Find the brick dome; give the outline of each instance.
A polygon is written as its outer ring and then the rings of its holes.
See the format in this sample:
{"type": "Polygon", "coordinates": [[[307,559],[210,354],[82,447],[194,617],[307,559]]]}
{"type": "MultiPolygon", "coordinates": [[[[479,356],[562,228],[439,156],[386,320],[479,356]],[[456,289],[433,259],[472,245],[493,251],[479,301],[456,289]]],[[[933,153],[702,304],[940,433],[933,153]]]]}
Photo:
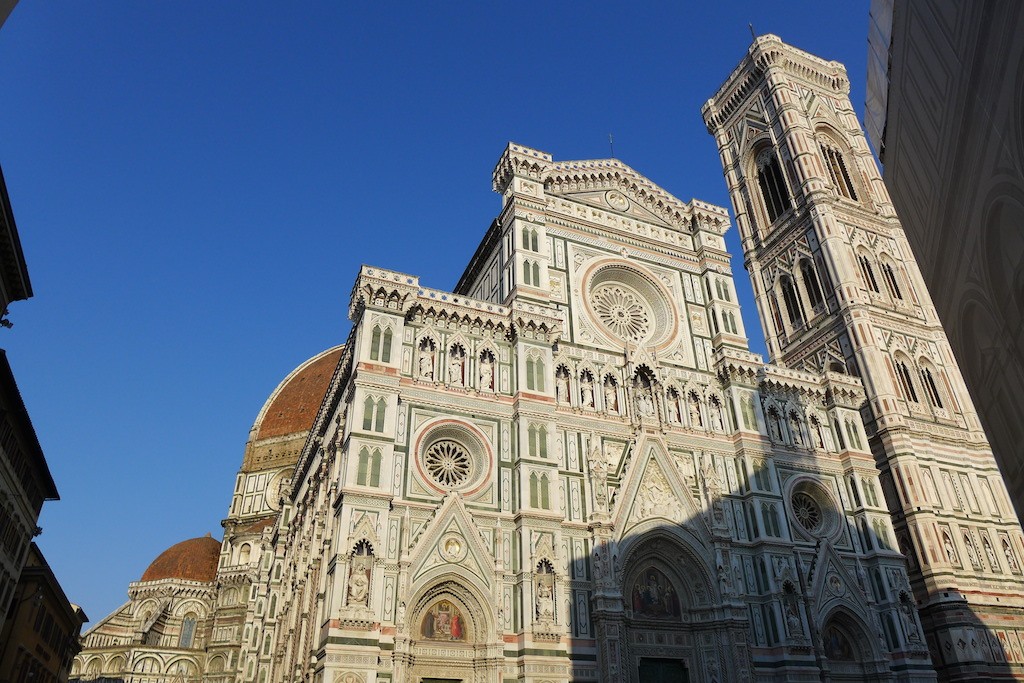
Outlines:
{"type": "Polygon", "coordinates": [[[286,377],[273,392],[261,411],[251,433],[254,441],[308,431],[312,426],[341,356],[343,346],[337,346],[321,353],[306,361],[286,377]]]}
{"type": "Polygon", "coordinates": [[[221,543],[208,534],[204,537],[190,539],[173,545],[158,556],[149,566],[143,574],[140,581],[155,581],[165,579],[180,579],[203,582],[212,582],[216,575],[221,543]]]}

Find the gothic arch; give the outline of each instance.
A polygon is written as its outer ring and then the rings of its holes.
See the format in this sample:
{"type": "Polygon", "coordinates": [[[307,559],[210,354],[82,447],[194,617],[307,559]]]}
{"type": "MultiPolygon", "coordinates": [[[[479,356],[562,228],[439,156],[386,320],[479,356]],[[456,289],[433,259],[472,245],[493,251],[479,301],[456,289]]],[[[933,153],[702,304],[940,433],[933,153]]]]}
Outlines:
{"type": "Polygon", "coordinates": [[[415,646],[417,642],[436,640],[447,640],[451,642],[462,642],[469,645],[487,643],[494,640],[498,629],[496,617],[489,608],[494,600],[477,586],[475,581],[467,581],[467,577],[460,575],[457,571],[444,574],[429,582],[412,596],[410,613],[412,617],[403,626],[415,646]],[[424,623],[428,618],[428,614],[444,602],[448,602],[460,613],[464,621],[462,634],[454,637],[449,632],[446,638],[441,635],[444,631],[433,630],[433,636],[429,633],[424,633],[424,623]]]}
{"type": "Polygon", "coordinates": [[[863,617],[846,604],[838,604],[822,611],[821,625],[821,647],[829,662],[831,681],[873,681],[889,677],[888,661],[881,650],[879,640],[871,635],[874,631],[863,617]]]}
{"type": "Polygon", "coordinates": [[[624,601],[628,604],[630,600],[629,592],[648,566],[656,567],[671,580],[680,594],[680,610],[709,608],[721,600],[721,594],[712,578],[713,574],[705,559],[709,554],[709,548],[693,533],[682,527],[666,524],[664,520],[647,520],[630,530],[629,534],[619,541],[618,558],[614,565],[615,575],[621,578],[624,601]]]}

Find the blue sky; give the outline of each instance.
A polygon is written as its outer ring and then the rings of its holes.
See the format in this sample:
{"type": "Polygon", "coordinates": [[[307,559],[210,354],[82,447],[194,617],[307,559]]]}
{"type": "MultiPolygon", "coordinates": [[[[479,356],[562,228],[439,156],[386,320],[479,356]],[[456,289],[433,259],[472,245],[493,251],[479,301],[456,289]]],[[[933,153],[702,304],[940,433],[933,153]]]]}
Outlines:
{"type": "MultiPolygon", "coordinates": [[[[508,140],[547,151],[560,160],[608,157],[608,133],[614,133],[616,156],[684,201],[694,197],[731,208],[713,140],[702,125],[700,107],[734,68],[750,43],[749,25],[849,68],[854,106],[863,111],[868,2],[626,3],[426,3],[106,2],[97,3],[21,2],[0,31],[0,88],[5,102],[0,154],[36,297],[10,307],[15,327],[0,334],[63,500],[45,505],[38,540],[70,599],[82,605],[94,623],[125,601],[127,587],[166,546],[220,529],[249,428],[269,393],[296,364],[345,339],[347,296],[360,263],[418,274],[424,286],[451,289],[500,204],[489,187],[492,168],[508,140]]],[[[748,333],[761,337],[741,259],[734,261],[748,333]]],[[[728,234],[733,254],[739,251],[734,227],[728,234]]]]}

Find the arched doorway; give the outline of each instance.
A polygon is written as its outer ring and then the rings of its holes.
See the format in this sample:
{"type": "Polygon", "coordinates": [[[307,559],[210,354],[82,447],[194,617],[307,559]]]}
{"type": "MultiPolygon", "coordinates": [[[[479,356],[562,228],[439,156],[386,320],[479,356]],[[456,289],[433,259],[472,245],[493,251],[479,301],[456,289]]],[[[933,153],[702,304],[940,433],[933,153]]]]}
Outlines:
{"type": "Polygon", "coordinates": [[[854,616],[843,609],[834,610],[823,622],[822,635],[822,647],[830,681],[868,683],[891,680],[891,674],[887,662],[881,660],[876,648],[872,646],[872,641],[865,626],[854,616]]]}
{"type": "Polygon", "coordinates": [[[484,600],[479,597],[467,586],[465,581],[450,579],[436,584],[421,594],[415,602],[408,625],[409,647],[409,675],[403,679],[413,683],[474,683],[482,671],[488,671],[490,681],[501,667],[500,646],[495,650],[492,635],[495,631],[494,618],[484,600]]]}
{"type": "Polygon", "coordinates": [[[624,653],[622,668],[623,680],[649,683],[729,680],[730,663],[720,648],[709,643],[728,643],[727,626],[716,612],[719,596],[711,578],[710,560],[695,550],[700,541],[681,538],[679,528],[659,527],[644,532],[625,542],[622,578],[624,653]]]}

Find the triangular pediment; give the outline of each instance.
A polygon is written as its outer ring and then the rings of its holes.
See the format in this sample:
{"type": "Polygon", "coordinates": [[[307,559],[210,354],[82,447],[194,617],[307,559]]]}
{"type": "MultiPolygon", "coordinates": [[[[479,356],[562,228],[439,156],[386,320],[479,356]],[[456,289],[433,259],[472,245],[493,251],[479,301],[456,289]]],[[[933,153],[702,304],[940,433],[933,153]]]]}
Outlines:
{"type": "Polygon", "coordinates": [[[625,217],[641,220],[666,227],[688,230],[693,212],[691,205],[680,200],[631,168],[616,159],[558,162],[547,168],[544,178],[546,194],[567,199],[625,217]]]}
{"type": "Polygon", "coordinates": [[[825,614],[833,608],[837,602],[867,618],[863,605],[867,595],[859,580],[847,569],[839,554],[827,539],[823,539],[819,542],[817,555],[811,565],[810,572],[810,593],[819,609],[821,614],[825,614]]]}
{"type": "Polygon", "coordinates": [[[687,528],[703,542],[710,543],[711,535],[703,511],[687,487],[667,450],[657,440],[649,439],[637,445],[636,453],[640,456],[635,462],[616,498],[615,524],[624,537],[632,529],[648,521],[657,520],[687,528]]]}
{"type": "Polygon", "coordinates": [[[448,495],[434,516],[418,536],[410,560],[412,576],[414,582],[432,571],[445,566],[457,567],[478,577],[484,586],[491,586],[495,561],[464,502],[458,494],[453,493],[448,495]]]}

